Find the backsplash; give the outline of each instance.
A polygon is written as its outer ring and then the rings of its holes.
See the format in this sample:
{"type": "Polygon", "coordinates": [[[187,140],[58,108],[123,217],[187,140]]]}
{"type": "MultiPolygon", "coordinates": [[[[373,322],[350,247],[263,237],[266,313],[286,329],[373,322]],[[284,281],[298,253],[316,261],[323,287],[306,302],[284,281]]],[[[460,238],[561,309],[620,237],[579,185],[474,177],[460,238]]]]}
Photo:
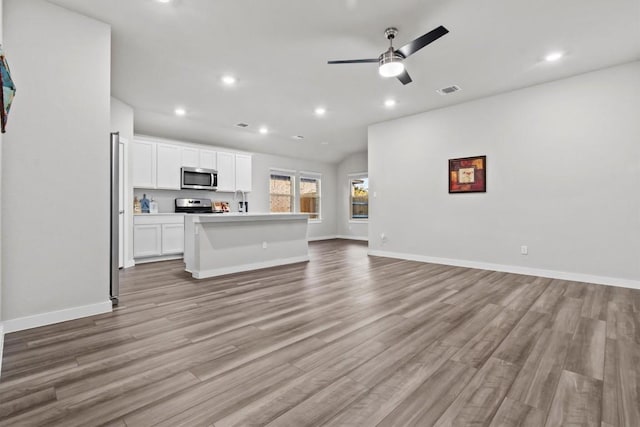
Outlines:
{"type": "MultiPolygon", "coordinates": [[[[134,196],[141,200],[145,193],[149,200],[154,199],[158,204],[158,213],[170,213],[174,212],[175,208],[174,202],[176,198],[207,198],[213,201],[224,201],[228,202],[232,212],[237,212],[238,208],[238,203],[241,199],[241,194],[238,192],[234,201],[234,193],[196,190],[168,190],[146,189],[135,189],[134,190],[134,196]]],[[[245,193],[246,201],[250,200],[250,193],[245,193]]],[[[130,202],[131,209],[133,206],[133,199],[130,202]]],[[[248,207],[251,209],[251,202],[248,207]]]]}

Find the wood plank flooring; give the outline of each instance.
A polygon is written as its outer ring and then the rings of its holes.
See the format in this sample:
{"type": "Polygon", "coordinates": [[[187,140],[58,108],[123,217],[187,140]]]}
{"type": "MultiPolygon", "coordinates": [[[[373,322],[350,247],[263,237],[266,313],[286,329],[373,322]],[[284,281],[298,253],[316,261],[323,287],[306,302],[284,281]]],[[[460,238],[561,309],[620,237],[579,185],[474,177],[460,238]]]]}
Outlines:
{"type": "Polygon", "coordinates": [[[121,272],[121,303],[115,312],[6,335],[0,388],[0,426],[296,426],[590,426],[609,427],[640,426],[640,291],[572,282],[367,256],[363,243],[336,240],[311,243],[311,262],[197,281],[184,272],[180,261],[141,265],[121,272]]]}

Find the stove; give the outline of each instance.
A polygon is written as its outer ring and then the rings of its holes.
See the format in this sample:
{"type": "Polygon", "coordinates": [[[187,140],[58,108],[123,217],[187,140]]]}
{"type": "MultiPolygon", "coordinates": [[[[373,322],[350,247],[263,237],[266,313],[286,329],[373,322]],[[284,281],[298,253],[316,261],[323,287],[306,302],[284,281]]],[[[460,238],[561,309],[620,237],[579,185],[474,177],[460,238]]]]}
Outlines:
{"type": "Polygon", "coordinates": [[[178,213],[199,214],[214,213],[219,213],[218,211],[214,211],[212,207],[211,199],[187,198],[175,198],[175,212],[178,213]]]}

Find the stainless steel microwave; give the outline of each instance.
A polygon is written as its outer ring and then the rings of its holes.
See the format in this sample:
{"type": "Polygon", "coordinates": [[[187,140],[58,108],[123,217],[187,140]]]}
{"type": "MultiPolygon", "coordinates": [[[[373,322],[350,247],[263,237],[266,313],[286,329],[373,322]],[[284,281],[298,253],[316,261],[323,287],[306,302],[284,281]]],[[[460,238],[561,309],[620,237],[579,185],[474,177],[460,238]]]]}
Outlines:
{"type": "Polygon", "coordinates": [[[181,167],[181,188],[183,189],[216,190],[217,188],[217,170],[189,167],[181,167]]]}

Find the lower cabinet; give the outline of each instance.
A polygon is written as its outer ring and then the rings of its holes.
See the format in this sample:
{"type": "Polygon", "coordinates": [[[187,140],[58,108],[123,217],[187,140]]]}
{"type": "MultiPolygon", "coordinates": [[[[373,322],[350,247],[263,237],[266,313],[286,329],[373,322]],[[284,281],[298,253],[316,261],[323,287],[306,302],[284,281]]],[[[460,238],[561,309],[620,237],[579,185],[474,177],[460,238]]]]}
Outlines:
{"type": "Polygon", "coordinates": [[[157,256],[162,255],[161,237],[162,233],[162,226],[159,224],[134,224],[134,258],[139,258],[157,256]]]}
{"type": "Polygon", "coordinates": [[[164,215],[144,214],[134,216],[134,257],[137,262],[151,261],[158,257],[164,258],[170,256],[174,257],[184,252],[184,215],[164,215]]]}
{"type": "Polygon", "coordinates": [[[184,252],[184,222],[179,224],[162,224],[162,254],[180,254],[184,252]]]}

